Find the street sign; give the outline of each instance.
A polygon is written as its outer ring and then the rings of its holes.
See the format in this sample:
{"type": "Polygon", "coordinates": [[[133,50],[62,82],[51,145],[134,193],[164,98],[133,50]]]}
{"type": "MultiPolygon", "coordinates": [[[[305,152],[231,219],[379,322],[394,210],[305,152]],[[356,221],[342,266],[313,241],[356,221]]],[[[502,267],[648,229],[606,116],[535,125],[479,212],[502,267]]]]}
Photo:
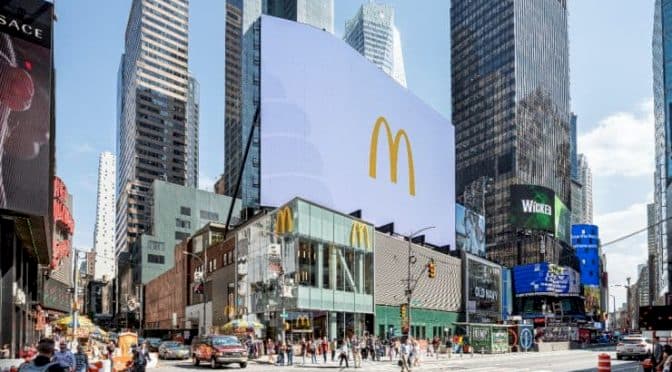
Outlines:
{"type": "Polygon", "coordinates": [[[522,328],[521,327],[519,336],[520,338],[520,345],[523,349],[527,350],[531,348],[532,347],[533,339],[532,329],[528,327],[524,328],[522,328]]]}
{"type": "Polygon", "coordinates": [[[288,317],[288,313],[286,312],[282,312],[280,315],[281,318],[286,319],[288,317]]]}

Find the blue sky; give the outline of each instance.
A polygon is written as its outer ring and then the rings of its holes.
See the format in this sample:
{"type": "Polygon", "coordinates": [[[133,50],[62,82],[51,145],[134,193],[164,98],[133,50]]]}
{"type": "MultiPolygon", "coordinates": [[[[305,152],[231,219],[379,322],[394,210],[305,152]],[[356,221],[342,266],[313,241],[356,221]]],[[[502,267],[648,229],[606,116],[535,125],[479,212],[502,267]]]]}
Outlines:
{"type": "MultiPolygon", "coordinates": [[[[587,154],[594,175],[595,222],[600,225],[604,242],[647,225],[645,204],[652,200],[653,143],[651,49],[653,1],[607,0],[569,0],[569,17],[572,108],[579,116],[579,151],[587,154]]],[[[57,174],[63,178],[74,197],[74,213],[76,221],[75,245],[87,249],[92,246],[95,213],[98,153],[115,150],[117,68],[123,48],[125,27],[131,0],[100,1],[69,0],[56,3],[58,19],[55,35],[57,82],[57,174]]],[[[191,0],[190,68],[201,83],[200,152],[201,187],[209,188],[223,170],[224,74],[224,0],[191,0]]],[[[386,1],[394,6],[401,35],[409,89],[444,115],[450,118],[450,51],[449,0],[397,1],[386,1]]],[[[635,276],[635,264],[643,262],[646,243],[644,234],[606,249],[611,284],[625,283],[625,276],[635,276]]],[[[335,32],[342,36],[345,20],[353,16],[363,0],[335,0],[335,32]]],[[[624,299],[624,292],[615,290],[619,305],[624,299]]]]}

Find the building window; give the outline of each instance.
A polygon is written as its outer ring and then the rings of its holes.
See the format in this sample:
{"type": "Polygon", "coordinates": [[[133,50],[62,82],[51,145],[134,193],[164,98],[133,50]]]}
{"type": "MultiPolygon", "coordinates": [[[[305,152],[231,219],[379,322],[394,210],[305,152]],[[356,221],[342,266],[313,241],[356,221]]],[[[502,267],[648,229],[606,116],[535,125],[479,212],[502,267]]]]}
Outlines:
{"type": "Polygon", "coordinates": [[[176,218],[176,227],[181,228],[189,229],[191,228],[191,224],[190,221],[179,219],[181,218],[176,218]]]}
{"type": "Polygon", "coordinates": [[[217,213],[208,211],[201,210],[200,213],[200,218],[202,219],[206,219],[212,221],[218,221],[219,219],[219,217],[217,213]]]}
{"type": "Polygon", "coordinates": [[[186,216],[191,216],[191,208],[187,207],[181,206],[180,210],[180,214],[186,216]]]}
{"type": "Polygon", "coordinates": [[[175,231],[175,238],[177,241],[181,241],[189,237],[190,235],[190,234],[185,232],[175,231]]]}
{"type": "Polygon", "coordinates": [[[296,280],[299,285],[317,287],[317,243],[312,243],[305,241],[301,241],[299,244],[299,248],[297,252],[298,270],[296,273],[296,280]]]}
{"type": "Polygon", "coordinates": [[[148,246],[149,250],[160,251],[165,251],[165,246],[164,242],[150,240],[148,244],[148,246]]]}
{"type": "Polygon", "coordinates": [[[164,264],[165,262],[165,257],[162,255],[149,254],[148,257],[148,262],[151,263],[160,264],[164,264]]]}

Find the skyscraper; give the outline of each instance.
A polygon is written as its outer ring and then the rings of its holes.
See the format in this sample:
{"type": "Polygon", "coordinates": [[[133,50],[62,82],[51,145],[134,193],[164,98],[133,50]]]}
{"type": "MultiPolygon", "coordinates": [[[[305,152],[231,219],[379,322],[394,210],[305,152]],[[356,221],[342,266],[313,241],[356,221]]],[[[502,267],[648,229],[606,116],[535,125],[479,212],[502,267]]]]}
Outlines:
{"type": "Polygon", "coordinates": [[[125,37],[125,50],[120,63],[118,83],[118,97],[117,184],[116,253],[126,250],[147,228],[150,219],[148,202],[151,184],[156,179],[181,185],[194,185],[197,174],[198,159],[197,127],[198,123],[198,102],[189,100],[197,99],[197,85],[188,72],[188,0],[133,0],[128,21],[125,37]]]}
{"type": "Polygon", "coordinates": [[[655,302],[658,296],[658,279],[659,271],[661,266],[660,257],[657,250],[656,230],[656,207],[655,203],[649,203],[647,206],[647,258],[649,279],[648,280],[650,300],[651,303],[655,302]]]}
{"type": "Polygon", "coordinates": [[[111,280],[115,275],[115,163],[115,158],[113,154],[109,152],[100,153],[98,173],[98,183],[96,213],[96,221],[94,231],[94,245],[93,249],[95,253],[94,276],[94,280],[101,280],[105,277],[111,280]]]}
{"type": "Polygon", "coordinates": [[[592,182],[592,172],[590,167],[584,154],[578,154],[578,171],[579,181],[582,185],[581,192],[582,206],[581,215],[581,219],[580,223],[589,224],[593,224],[593,205],[592,182]]]}
{"type": "MultiPolygon", "coordinates": [[[[245,148],[260,100],[260,25],[258,20],[262,13],[310,25],[333,33],[333,0],[227,0],[226,12],[225,65],[225,170],[223,180],[225,195],[235,196],[236,184],[243,160],[245,148]]],[[[260,151],[259,130],[253,134],[250,150],[243,169],[239,194],[245,207],[258,206],[260,193],[260,151]]]]}
{"type": "Polygon", "coordinates": [[[395,15],[393,6],[383,4],[367,3],[362,5],[356,15],[346,22],[344,40],[356,50],[406,88],[406,79],[400,35],[394,21],[395,15]]]}
{"type": "MultiPolygon", "coordinates": [[[[669,82],[672,77],[672,71],[664,68],[666,62],[672,55],[672,42],[668,39],[664,39],[663,35],[672,28],[672,14],[664,11],[672,6],[672,0],[655,0],[652,48],[654,107],[655,129],[655,158],[654,189],[655,221],[665,221],[670,212],[667,208],[672,206],[668,201],[669,196],[672,191],[668,186],[672,181],[672,118],[666,108],[672,104],[672,86],[668,86],[669,82]]],[[[672,277],[672,266],[670,266],[670,250],[672,237],[667,232],[672,226],[672,220],[656,225],[656,254],[661,264],[658,268],[658,294],[664,296],[669,290],[672,277]]]]}
{"type": "Polygon", "coordinates": [[[570,202],[570,114],[568,34],[566,0],[486,0],[480,1],[452,0],[451,8],[452,119],[456,130],[456,190],[458,196],[473,183],[492,179],[492,186],[486,196],[486,217],[488,254],[491,259],[508,266],[541,260],[558,261],[564,249],[559,240],[542,233],[527,234],[516,230],[509,220],[512,209],[510,187],[516,184],[540,185],[552,189],[557,197],[567,206],[570,202]]]}

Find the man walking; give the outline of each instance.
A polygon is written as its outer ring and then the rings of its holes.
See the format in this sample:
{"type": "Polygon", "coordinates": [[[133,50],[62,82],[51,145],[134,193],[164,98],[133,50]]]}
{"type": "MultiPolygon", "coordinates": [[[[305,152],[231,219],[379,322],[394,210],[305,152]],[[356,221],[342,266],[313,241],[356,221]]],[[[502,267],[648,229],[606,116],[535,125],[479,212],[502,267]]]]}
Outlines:
{"type": "Polygon", "coordinates": [[[401,372],[405,371],[409,372],[411,371],[410,367],[410,362],[409,358],[410,354],[410,346],[408,336],[402,338],[399,352],[401,364],[401,372]]]}
{"type": "Polygon", "coordinates": [[[654,366],[658,365],[661,362],[663,353],[663,347],[660,342],[660,340],[658,336],[656,336],[655,338],[654,336],[653,356],[654,366]]]}
{"type": "Polygon", "coordinates": [[[59,363],[59,364],[65,371],[74,372],[75,370],[75,359],[73,353],[68,349],[66,341],[64,339],[60,341],[59,349],[61,350],[55,352],[54,361],[59,363]]]}
{"type": "Polygon", "coordinates": [[[362,346],[360,341],[355,337],[352,341],[352,346],[353,358],[354,368],[361,368],[362,354],[361,355],[362,350],[362,346]]]}
{"type": "Polygon", "coordinates": [[[54,354],[55,346],[55,342],[51,339],[44,338],[39,341],[37,348],[37,356],[32,361],[22,364],[19,370],[20,372],[31,371],[38,369],[44,372],[64,372],[66,370],[60,366],[59,362],[55,361],[52,362],[52,358],[54,354]]]}
{"type": "Polygon", "coordinates": [[[342,342],[341,348],[339,352],[339,367],[343,366],[342,365],[342,363],[345,359],[346,368],[349,368],[348,361],[348,347],[345,338],[342,342]]]}
{"type": "MultiPolygon", "coordinates": [[[[329,343],[326,337],[323,337],[322,341],[321,342],[321,349],[324,363],[326,364],[327,362],[327,356],[329,349],[329,343]]],[[[333,356],[332,359],[333,361],[333,356]]]]}

